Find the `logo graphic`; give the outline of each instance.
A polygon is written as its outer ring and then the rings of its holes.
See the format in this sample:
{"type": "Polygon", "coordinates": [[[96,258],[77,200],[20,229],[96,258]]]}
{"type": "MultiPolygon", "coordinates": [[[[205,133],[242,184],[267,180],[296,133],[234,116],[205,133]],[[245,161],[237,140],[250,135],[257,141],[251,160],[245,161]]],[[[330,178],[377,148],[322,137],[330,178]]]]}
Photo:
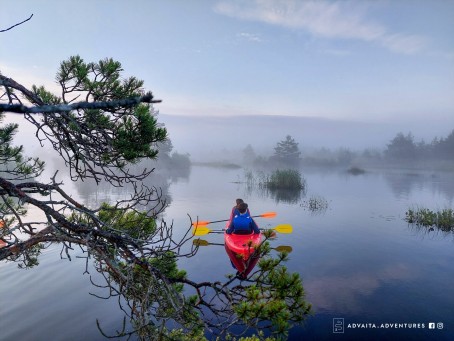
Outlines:
{"type": "Polygon", "coordinates": [[[429,325],[429,329],[435,329],[435,323],[431,322],[427,325],[429,325]]]}
{"type": "Polygon", "coordinates": [[[333,333],[344,333],[344,318],[333,318],[333,333]]]}
{"type": "Polygon", "coordinates": [[[437,329],[443,329],[444,326],[443,323],[439,322],[438,324],[437,322],[437,329]]]}

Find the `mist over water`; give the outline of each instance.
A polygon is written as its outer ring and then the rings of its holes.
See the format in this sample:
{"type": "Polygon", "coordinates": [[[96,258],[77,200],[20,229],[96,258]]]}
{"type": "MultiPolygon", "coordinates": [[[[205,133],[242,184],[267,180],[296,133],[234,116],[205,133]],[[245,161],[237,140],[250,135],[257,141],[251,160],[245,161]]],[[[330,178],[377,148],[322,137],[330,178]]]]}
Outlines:
{"type": "MultiPolygon", "coordinates": [[[[242,152],[247,145],[251,145],[258,155],[268,157],[273,154],[273,149],[277,142],[290,135],[299,143],[299,147],[303,154],[319,153],[320,149],[324,148],[334,151],[344,148],[354,151],[362,151],[367,149],[383,151],[391,140],[399,133],[412,134],[416,144],[422,140],[429,144],[434,138],[446,137],[454,128],[454,114],[449,116],[442,120],[431,120],[428,124],[427,120],[416,119],[410,122],[403,122],[398,119],[378,122],[351,120],[339,120],[310,117],[280,116],[260,116],[256,115],[238,116],[213,116],[209,117],[195,116],[158,114],[158,121],[166,126],[175,151],[184,154],[190,154],[191,161],[242,161],[242,152]]],[[[20,115],[14,114],[7,114],[4,119],[5,123],[20,123],[19,131],[14,140],[15,144],[23,144],[26,154],[48,158],[57,157],[46,142],[42,148],[35,136],[35,128],[20,115]]]]}
{"type": "Polygon", "coordinates": [[[276,116],[257,116],[251,115],[243,116],[219,117],[183,116],[159,114],[158,120],[166,125],[176,150],[182,153],[189,153],[194,161],[200,161],[205,159],[218,160],[223,157],[231,159],[236,158],[238,153],[250,144],[258,154],[272,154],[274,146],[287,135],[291,135],[299,144],[300,150],[310,152],[324,147],[333,150],[341,148],[347,148],[353,150],[376,149],[383,150],[389,142],[397,133],[401,132],[405,134],[412,133],[416,142],[423,140],[429,144],[435,137],[446,137],[454,128],[454,114],[442,120],[415,119],[414,121],[401,121],[397,115],[394,120],[375,122],[368,120],[366,115],[364,120],[337,120],[312,117],[276,116]]]}

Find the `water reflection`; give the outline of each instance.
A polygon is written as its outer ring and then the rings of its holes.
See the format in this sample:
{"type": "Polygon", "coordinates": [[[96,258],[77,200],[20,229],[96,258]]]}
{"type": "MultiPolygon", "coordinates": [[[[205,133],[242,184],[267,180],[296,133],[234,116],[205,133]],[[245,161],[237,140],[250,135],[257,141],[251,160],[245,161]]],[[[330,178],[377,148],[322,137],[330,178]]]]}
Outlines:
{"type": "Polygon", "coordinates": [[[304,190],[298,189],[266,189],[265,192],[266,195],[271,198],[277,203],[284,202],[282,203],[294,204],[298,204],[300,201],[304,196],[306,194],[304,190]]]}
{"type": "Polygon", "coordinates": [[[253,244],[252,245],[252,240],[248,240],[248,237],[242,238],[241,242],[243,242],[244,248],[240,253],[236,252],[230,247],[225,243],[225,250],[232,264],[233,268],[237,270],[237,274],[236,274],[239,278],[246,279],[253,269],[259,260],[261,256],[256,251],[253,244]]]}
{"type": "Polygon", "coordinates": [[[439,193],[446,198],[449,203],[452,203],[454,198],[454,173],[435,172],[409,171],[401,170],[403,171],[397,171],[391,172],[391,171],[384,173],[384,177],[396,198],[407,198],[411,196],[414,191],[420,191],[427,187],[432,193],[439,193]]]}
{"type": "MultiPolygon", "coordinates": [[[[91,179],[83,181],[78,181],[76,184],[77,191],[82,200],[89,206],[94,207],[98,206],[104,202],[111,202],[114,200],[121,200],[129,198],[130,193],[134,193],[134,184],[128,183],[125,184],[121,187],[113,187],[110,183],[103,181],[97,183],[91,179]]],[[[160,199],[170,205],[172,198],[169,192],[171,181],[167,176],[157,172],[154,172],[144,179],[141,185],[150,188],[154,190],[156,200],[160,199]]],[[[153,208],[155,201],[151,201],[141,208],[145,210],[149,210],[153,208]]]]}
{"type": "Polygon", "coordinates": [[[382,287],[388,283],[396,284],[403,281],[413,280],[418,278],[418,273],[410,264],[402,263],[389,264],[373,271],[362,270],[355,273],[345,274],[327,274],[317,277],[306,279],[304,284],[310,294],[309,298],[316,308],[318,313],[337,311],[341,311],[345,314],[358,314],[368,310],[367,304],[367,300],[372,298],[382,287]]]}
{"type": "MultiPolygon", "coordinates": [[[[224,243],[216,243],[210,242],[204,239],[197,238],[193,240],[193,245],[200,247],[208,246],[212,245],[217,246],[223,246],[229,259],[233,269],[237,272],[236,274],[239,278],[246,279],[251,272],[257,264],[260,258],[259,252],[255,252],[256,249],[251,245],[247,257],[245,257],[234,252],[224,243]]],[[[291,247],[285,246],[280,248],[281,252],[291,252],[291,247]]]]}
{"type": "MultiPolygon", "coordinates": [[[[142,207],[145,210],[152,210],[154,204],[160,200],[165,202],[167,206],[172,202],[172,198],[169,192],[169,189],[172,183],[177,183],[180,181],[188,181],[191,171],[190,167],[179,168],[171,167],[171,165],[153,160],[146,160],[137,164],[129,165],[129,169],[132,173],[141,174],[145,169],[149,170],[154,169],[152,173],[141,182],[140,185],[154,190],[156,200],[148,203],[142,207]]],[[[78,195],[85,204],[90,207],[96,207],[105,202],[111,202],[114,200],[120,200],[129,199],[130,193],[134,193],[134,184],[130,183],[125,183],[120,187],[115,186],[103,180],[98,183],[92,179],[80,180],[74,183],[70,180],[70,176],[66,171],[65,165],[58,159],[54,159],[49,166],[49,171],[54,172],[58,169],[60,177],[63,177],[63,183],[74,184],[78,195]]]]}
{"type": "Polygon", "coordinates": [[[409,229],[414,235],[422,237],[422,239],[429,239],[436,240],[442,238],[452,237],[454,243],[454,226],[448,227],[429,226],[425,226],[417,224],[408,224],[409,229]]]}
{"type": "Polygon", "coordinates": [[[276,203],[282,203],[291,204],[295,205],[300,203],[302,199],[306,196],[306,188],[300,189],[285,189],[275,188],[271,189],[260,185],[242,182],[238,182],[239,185],[243,185],[245,196],[250,196],[253,194],[257,195],[263,198],[270,198],[276,203]]]}

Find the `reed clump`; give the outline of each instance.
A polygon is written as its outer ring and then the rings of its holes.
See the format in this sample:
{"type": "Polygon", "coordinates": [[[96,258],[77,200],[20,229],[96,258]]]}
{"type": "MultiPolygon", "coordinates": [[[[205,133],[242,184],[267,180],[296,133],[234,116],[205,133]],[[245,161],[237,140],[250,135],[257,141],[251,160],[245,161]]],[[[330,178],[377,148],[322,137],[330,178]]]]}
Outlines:
{"type": "Polygon", "coordinates": [[[454,231],[454,210],[450,208],[443,209],[438,211],[433,211],[427,208],[417,208],[415,209],[409,209],[406,213],[405,219],[408,223],[413,224],[429,227],[435,226],[440,229],[444,231],[454,231]]]}
{"type": "Polygon", "coordinates": [[[268,176],[263,179],[259,185],[268,189],[273,190],[277,189],[294,190],[304,190],[306,186],[306,181],[301,175],[299,171],[292,169],[287,169],[285,170],[276,170],[268,176]]]}
{"type": "Polygon", "coordinates": [[[313,213],[317,213],[324,212],[328,209],[329,204],[327,200],[325,198],[318,196],[311,196],[306,200],[301,203],[300,206],[304,208],[313,213]]]}

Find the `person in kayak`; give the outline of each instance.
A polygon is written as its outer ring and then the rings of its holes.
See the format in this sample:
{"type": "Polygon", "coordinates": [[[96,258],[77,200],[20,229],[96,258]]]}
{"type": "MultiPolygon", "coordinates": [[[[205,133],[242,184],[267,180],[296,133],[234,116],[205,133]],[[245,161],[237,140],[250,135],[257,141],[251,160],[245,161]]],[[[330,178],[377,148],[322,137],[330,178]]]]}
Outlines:
{"type": "Polygon", "coordinates": [[[260,230],[255,222],[251,217],[248,209],[248,205],[243,202],[238,205],[238,214],[235,214],[228,227],[226,231],[227,234],[250,234],[252,233],[259,234],[260,230]]]}
{"type": "MultiPolygon", "coordinates": [[[[236,200],[236,205],[232,208],[230,218],[229,220],[232,221],[235,216],[240,214],[239,209],[239,205],[242,203],[244,203],[243,199],[239,198],[237,199],[236,200]]],[[[250,216],[250,212],[249,209],[247,209],[247,212],[250,216]]]]}

